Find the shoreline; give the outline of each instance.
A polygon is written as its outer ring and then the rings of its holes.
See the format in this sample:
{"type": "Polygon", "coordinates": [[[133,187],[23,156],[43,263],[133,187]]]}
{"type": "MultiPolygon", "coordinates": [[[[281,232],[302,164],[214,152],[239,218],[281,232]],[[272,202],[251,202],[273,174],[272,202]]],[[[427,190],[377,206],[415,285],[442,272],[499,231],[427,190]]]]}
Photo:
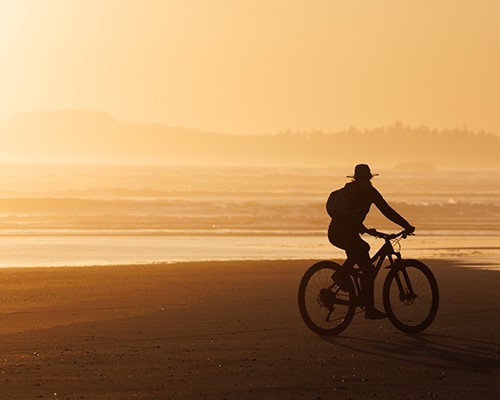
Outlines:
{"type": "MultiPolygon", "coordinates": [[[[0,252],[3,256],[0,262],[0,267],[54,267],[100,265],[117,265],[184,262],[195,262],[237,260],[261,260],[342,259],[346,256],[343,250],[332,247],[325,235],[317,236],[201,236],[197,237],[151,236],[97,236],[4,237],[0,241],[0,252]]],[[[413,236],[401,243],[403,258],[430,259],[457,259],[472,265],[484,264],[488,268],[499,268],[500,256],[499,236],[464,236],[458,237],[440,236],[423,236],[413,236]]],[[[365,237],[372,249],[371,255],[383,244],[383,240],[365,237]]]]}
{"type": "MultiPolygon", "coordinates": [[[[322,338],[309,331],[300,318],[296,298],[299,281],[311,260],[285,261],[190,262],[171,264],[97,267],[37,268],[6,268],[0,270],[0,337],[3,347],[0,386],[8,398],[119,399],[275,399],[330,398],[334,391],[343,398],[363,399],[440,398],[468,399],[497,397],[499,393],[500,342],[498,338],[499,331],[500,275],[492,271],[457,267],[449,261],[426,260],[438,280],[441,297],[440,309],[434,323],[422,334],[408,335],[398,331],[386,320],[368,321],[358,314],[346,331],[337,337],[322,338]]],[[[376,280],[376,302],[380,305],[380,285],[383,279],[376,280]]]]}
{"type": "MultiPolygon", "coordinates": [[[[174,266],[178,266],[196,264],[202,265],[219,264],[246,263],[309,263],[310,264],[324,260],[331,261],[342,264],[346,259],[334,257],[329,259],[310,258],[297,258],[281,259],[267,258],[244,259],[240,258],[230,259],[185,260],[160,261],[152,262],[148,261],[129,263],[107,263],[64,265],[41,265],[37,266],[33,265],[21,266],[0,266],[0,271],[7,270],[17,270],[21,271],[36,270],[46,270],[69,269],[76,270],[80,269],[119,268],[159,267],[168,268],[174,266]]],[[[445,263],[455,268],[465,268],[480,271],[491,271],[500,272],[500,261],[492,264],[471,260],[465,260],[459,257],[444,257],[433,257],[419,258],[418,260],[424,263],[445,263]]],[[[410,257],[403,257],[403,259],[410,259],[410,257]]]]}

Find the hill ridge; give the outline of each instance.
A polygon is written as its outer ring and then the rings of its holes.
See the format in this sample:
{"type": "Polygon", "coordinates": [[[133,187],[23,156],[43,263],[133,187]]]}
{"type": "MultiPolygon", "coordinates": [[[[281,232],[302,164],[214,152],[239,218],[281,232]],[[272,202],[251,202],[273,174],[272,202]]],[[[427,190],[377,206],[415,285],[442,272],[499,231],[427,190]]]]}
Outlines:
{"type": "Polygon", "coordinates": [[[423,126],[413,127],[399,122],[379,128],[361,130],[353,128],[335,133],[316,131],[305,132],[291,131],[267,135],[236,135],[206,132],[195,129],[151,123],[143,123],[117,120],[107,112],[78,109],[18,113],[0,122],[0,161],[45,162],[190,164],[217,164],[307,166],[348,165],[363,162],[386,166],[404,163],[428,163],[437,167],[500,168],[500,137],[483,132],[471,132],[464,128],[438,130],[423,126]]]}

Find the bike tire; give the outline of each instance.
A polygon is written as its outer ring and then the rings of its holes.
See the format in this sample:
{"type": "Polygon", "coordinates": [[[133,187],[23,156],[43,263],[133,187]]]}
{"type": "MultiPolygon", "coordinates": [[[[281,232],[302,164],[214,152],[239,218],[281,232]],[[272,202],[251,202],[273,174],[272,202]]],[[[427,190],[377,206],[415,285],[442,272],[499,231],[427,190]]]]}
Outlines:
{"type": "Polygon", "coordinates": [[[391,323],[398,329],[406,333],[418,333],[428,328],[435,318],[437,314],[439,306],[439,291],[437,282],[431,270],[423,263],[417,260],[400,260],[390,271],[385,280],[383,288],[383,301],[385,310],[391,323]],[[398,283],[398,279],[402,286],[403,291],[401,291],[398,283]],[[411,294],[412,290],[415,295],[411,294]]]}
{"type": "Polygon", "coordinates": [[[332,279],[332,275],[337,271],[342,270],[342,267],[337,263],[329,261],[321,261],[311,266],[305,273],[300,282],[298,293],[298,305],[301,316],[307,327],[316,334],[324,336],[329,336],[336,335],[345,330],[352,320],[355,313],[356,303],[356,291],[351,276],[346,274],[343,281],[335,284],[332,279]],[[331,304],[335,310],[332,312],[325,303],[325,294],[331,304]],[[328,318],[333,315],[333,319],[328,318]],[[331,285],[332,289],[328,290],[331,285]]]}

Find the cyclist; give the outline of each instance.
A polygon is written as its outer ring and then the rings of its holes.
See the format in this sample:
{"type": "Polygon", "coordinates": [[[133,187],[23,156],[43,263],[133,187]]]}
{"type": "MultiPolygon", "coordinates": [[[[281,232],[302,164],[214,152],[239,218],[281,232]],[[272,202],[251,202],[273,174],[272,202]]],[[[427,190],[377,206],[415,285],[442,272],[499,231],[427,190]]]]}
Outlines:
{"type": "Polygon", "coordinates": [[[413,233],[416,229],[391,207],[376,188],[372,186],[371,179],[379,174],[372,174],[368,164],[360,164],[355,167],[354,175],[346,177],[354,179],[345,185],[343,192],[349,203],[349,212],[339,217],[333,217],[329,226],[328,235],[329,241],[335,246],[345,250],[348,259],[359,266],[363,274],[361,280],[362,300],[366,309],[365,318],[370,319],[383,319],[387,315],[374,307],[374,267],[371,262],[369,253],[370,247],[368,243],[361,238],[360,234],[366,233],[376,235],[376,229],[368,229],[364,226],[363,222],[372,204],[375,204],[385,217],[404,228],[407,233],[413,233]]]}

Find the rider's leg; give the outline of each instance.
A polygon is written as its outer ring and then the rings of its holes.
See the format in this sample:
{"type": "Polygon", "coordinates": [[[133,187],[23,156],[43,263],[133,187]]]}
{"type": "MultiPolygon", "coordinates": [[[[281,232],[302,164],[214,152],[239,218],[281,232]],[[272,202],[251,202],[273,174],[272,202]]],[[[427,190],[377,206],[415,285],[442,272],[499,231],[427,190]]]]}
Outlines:
{"type": "Polygon", "coordinates": [[[369,244],[360,237],[359,233],[355,230],[351,224],[335,224],[332,222],[329,227],[328,234],[329,241],[335,246],[345,250],[348,258],[349,262],[355,261],[364,273],[361,279],[361,292],[362,300],[366,308],[366,312],[365,317],[372,319],[384,318],[385,314],[377,310],[374,306],[374,286],[375,270],[370,258],[369,253],[370,248],[369,244]]]}
{"type": "Polygon", "coordinates": [[[356,235],[356,237],[352,239],[349,248],[345,250],[349,259],[354,259],[363,273],[360,279],[362,293],[361,293],[362,304],[368,309],[373,308],[374,300],[374,279],[373,273],[374,269],[370,259],[369,252],[370,248],[369,244],[356,235]]]}
{"type": "Polygon", "coordinates": [[[352,268],[356,263],[363,271],[363,276],[361,279],[361,300],[364,306],[367,302],[369,307],[373,307],[373,279],[366,279],[372,275],[369,273],[372,269],[369,254],[370,247],[368,243],[361,239],[358,232],[350,226],[336,225],[331,224],[329,228],[328,235],[329,241],[335,246],[346,251],[347,258],[343,265],[343,270],[336,272],[332,277],[334,281],[340,285],[344,277],[343,272],[348,268],[352,268]]]}
{"type": "Polygon", "coordinates": [[[356,257],[358,265],[362,271],[362,275],[360,279],[362,294],[362,298],[363,304],[367,310],[373,309],[374,305],[374,268],[371,263],[368,251],[362,251],[355,249],[356,257]]]}
{"type": "Polygon", "coordinates": [[[352,241],[351,245],[347,251],[348,257],[355,259],[363,274],[360,279],[361,283],[361,292],[362,300],[366,308],[365,318],[375,319],[384,318],[385,314],[374,307],[374,289],[375,269],[371,261],[369,254],[370,247],[368,243],[366,242],[358,235],[356,240],[352,241]]]}
{"type": "Polygon", "coordinates": [[[349,273],[350,269],[354,266],[355,262],[351,259],[347,258],[347,260],[342,264],[342,268],[333,273],[332,280],[339,286],[341,290],[349,291],[350,287],[351,278],[349,273]]]}
{"type": "Polygon", "coordinates": [[[349,241],[349,237],[353,234],[348,232],[351,230],[346,228],[340,225],[335,225],[331,224],[329,228],[328,235],[329,240],[331,244],[337,247],[346,251],[347,257],[346,261],[342,265],[342,269],[335,272],[332,276],[333,281],[341,287],[341,289],[347,289],[341,286],[345,279],[350,279],[347,270],[355,265],[355,260],[349,257],[347,253],[347,247],[349,247],[350,239],[349,241]]]}

